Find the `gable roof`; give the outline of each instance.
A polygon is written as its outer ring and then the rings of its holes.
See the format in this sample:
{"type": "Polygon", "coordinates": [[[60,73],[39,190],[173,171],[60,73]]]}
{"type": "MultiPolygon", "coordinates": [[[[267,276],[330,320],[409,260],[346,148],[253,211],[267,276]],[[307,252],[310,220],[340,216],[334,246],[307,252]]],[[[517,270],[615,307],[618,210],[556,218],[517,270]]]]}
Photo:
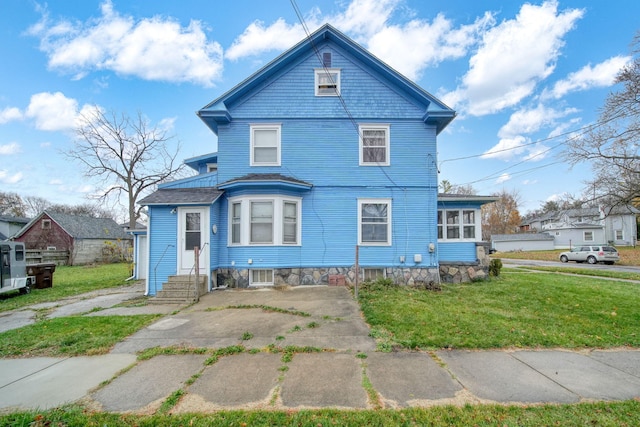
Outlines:
{"type": "MultiPolygon", "coordinates": [[[[329,24],[325,24],[308,37],[280,55],[255,73],[198,111],[197,114],[216,135],[218,126],[222,124],[228,124],[232,118],[227,107],[263,85],[288,66],[298,61],[303,57],[314,50],[317,45],[328,41],[343,49],[364,64],[380,78],[385,80],[397,90],[426,107],[423,119],[426,123],[435,125],[437,134],[441,131],[452,121],[456,114],[451,108],[379,59],[348,37],[329,24]]],[[[320,58],[317,65],[322,66],[320,58]]]]}
{"type": "Polygon", "coordinates": [[[27,231],[45,215],[55,222],[66,232],[75,239],[131,239],[131,236],[125,233],[121,226],[116,223],[112,218],[97,218],[86,216],[74,215],[53,211],[49,211],[45,210],[33,219],[18,232],[14,237],[19,237],[27,231]]]}

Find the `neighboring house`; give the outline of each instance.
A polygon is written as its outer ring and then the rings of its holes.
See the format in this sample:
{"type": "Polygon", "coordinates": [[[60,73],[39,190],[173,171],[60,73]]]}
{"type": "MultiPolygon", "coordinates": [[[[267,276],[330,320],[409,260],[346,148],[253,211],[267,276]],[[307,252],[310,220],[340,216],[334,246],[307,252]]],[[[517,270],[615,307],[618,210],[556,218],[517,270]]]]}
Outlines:
{"type": "Polygon", "coordinates": [[[601,207],[597,208],[591,208],[571,209],[547,213],[541,216],[532,218],[521,225],[521,230],[547,233],[553,237],[555,248],[569,248],[577,245],[609,243],[618,246],[635,246],[637,239],[637,226],[636,217],[640,211],[632,206],[619,206],[614,208],[601,207]]]}
{"type": "Polygon", "coordinates": [[[109,261],[122,257],[126,257],[131,246],[132,237],[124,232],[121,226],[109,218],[96,218],[85,216],[73,215],[45,210],[29,222],[14,236],[13,240],[24,242],[27,250],[35,250],[68,251],[71,265],[78,265],[104,261],[109,261]]]}
{"type": "Polygon", "coordinates": [[[22,229],[30,220],[27,218],[16,217],[12,216],[0,215],[0,241],[9,239],[22,229]]]}
{"type": "Polygon", "coordinates": [[[139,202],[148,207],[148,293],[155,295],[171,275],[194,275],[195,247],[200,248],[200,274],[209,277],[209,286],[265,286],[281,284],[300,285],[354,283],[357,252],[362,279],[385,276],[400,284],[439,282],[441,262],[462,267],[443,271],[443,278],[456,282],[486,275],[484,251],[481,242],[480,205],[495,199],[478,197],[438,199],[436,136],[455,118],[455,111],[386,65],[330,25],[326,25],[199,111],[198,115],[217,137],[218,152],[188,159],[185,163],[200,173],[196,176],[159,185],[157,191],[139,202]]]}
{"type": "Polygon", "coordinates": [[[555,249],[554,240],[553,236],[546,233],[519,233],[515,234],[511,234],[491,235],[491,244],[492,248],[500,252],[521,251],[551,250],[555,249]]]}

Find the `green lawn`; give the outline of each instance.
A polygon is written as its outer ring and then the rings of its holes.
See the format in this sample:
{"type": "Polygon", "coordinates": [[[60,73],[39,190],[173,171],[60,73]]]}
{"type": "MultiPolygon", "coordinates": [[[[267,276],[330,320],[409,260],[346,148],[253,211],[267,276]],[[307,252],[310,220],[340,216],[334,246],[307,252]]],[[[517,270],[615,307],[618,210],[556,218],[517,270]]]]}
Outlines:
{"type": "Polygon", "coordinates": [[[120,286],[125,284],[125,280],[130,276],[130,263],[118,263],[93,266],[57,266],[53,275],[53,287],[42,289],[34,289],[30,294],[24,295],[14,292],[0,295],[0,312],[11,310],[39,303],[55,301],[80,294],[96,290],[120,286]]]}
{"type": "Polygon", "coordinates": [[[43,320],[21,328],[0,333],[0,357],[44,357],[90,355],[105,354],[118,342],[154,321],[160,315],[137,315],[135,316],[93,316],[87,317],[77,316],[63,317],[43,320]]]}
{"type": "Polygon", "coordinates": [[[508,426],[512,427],[543,426],[636,426],[640,424],[640,402],[635,401],[608,403],[584,403],[573,405],[548,405],[527,407],[490,405],[442,406],[396,410],[368,410],[358,411],[329,409],[321,410],[277,411],[220,411],[213,414],[140,415],[94,412],[75,406],[60,408],[47,411],[34,411],[0,415],[0,424],[19,427],[36,426],[152,426],[156,427],[173,426],[293,426],[313,427],[326,426],[370,426],[375,427],[398,426],[508,426]]]}
{"type": "Polygon", "coordinates": [[[379,339],[381,349],[388,350],[394,346],[425,349],[456,348],[480,349],[518,347],[606,348],[626,346],[640,347],[640,285],[592,278],[517,271],[504,271],[500,278],[491,281],[466,284],[443,284],[441,292],[415,290],[410,288],[366,286],[360,290],[360,303],[367,321],[372,327],[372,335],[379,339]]]}

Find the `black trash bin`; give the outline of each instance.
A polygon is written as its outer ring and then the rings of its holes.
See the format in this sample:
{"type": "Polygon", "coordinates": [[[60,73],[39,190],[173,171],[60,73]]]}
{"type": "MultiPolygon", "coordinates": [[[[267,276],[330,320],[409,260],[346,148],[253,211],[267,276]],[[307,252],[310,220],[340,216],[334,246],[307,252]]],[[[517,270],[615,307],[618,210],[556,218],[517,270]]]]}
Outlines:
{"type": "Polygon", "coordinates": [[[53,286],[53,274],[55,271],[56,263],[41,263],[39,264],[33,264],[27,266],[27,275],[35,277],[35,284],[32,288],[38,289],[49,288],[53,286]]]}

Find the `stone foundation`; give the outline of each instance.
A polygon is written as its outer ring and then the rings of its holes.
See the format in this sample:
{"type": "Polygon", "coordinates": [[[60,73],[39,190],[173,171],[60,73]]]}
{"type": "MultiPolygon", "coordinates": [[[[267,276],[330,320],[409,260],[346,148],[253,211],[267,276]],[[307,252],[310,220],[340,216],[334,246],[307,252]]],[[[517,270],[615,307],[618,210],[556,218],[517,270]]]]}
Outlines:
{"type": "MultiPolygon", "coordinates": [[[[476,247],[477,263],[440,263],[439,269],[435,267],[416,268],[412,267],[390,267],[384,268],[386,278],[390,279],[396,284],[431,289],[435,289],[440,282],[457,283],[483,280],[488,278],[488,266],[490,260],[488,254],[488,244],[478,243],[476,247]]],[[[355,267],[344,267],[316,268],[288,268],[274,269],[274,286],[345,285],[351,286],[355,284],[355,267]]],[[[222,268],[213,272],[216,276],[217,285],[232,288],[249,288],[249,269],[222,268]]],[[[380,268],[363,266],[359,268],[380,268]]]]}

